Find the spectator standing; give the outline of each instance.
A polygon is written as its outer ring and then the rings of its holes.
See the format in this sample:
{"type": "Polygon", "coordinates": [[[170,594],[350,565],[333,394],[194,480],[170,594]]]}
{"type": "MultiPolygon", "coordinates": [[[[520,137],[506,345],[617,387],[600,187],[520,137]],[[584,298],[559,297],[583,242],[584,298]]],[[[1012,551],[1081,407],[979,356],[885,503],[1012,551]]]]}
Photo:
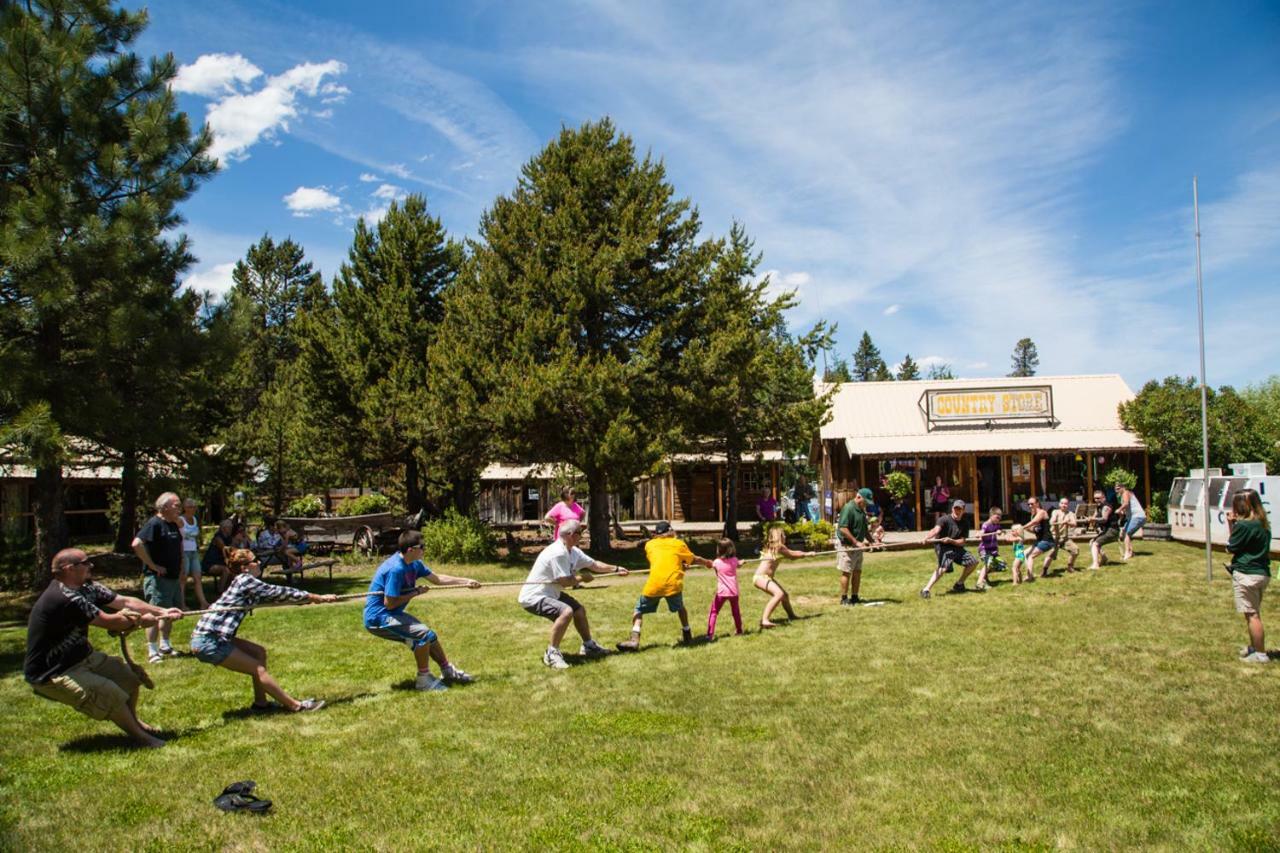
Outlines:
{"type": "Polygon", "coordinates": [[[1234,557],[1227,569],[1231,573],[1236,610],[1244,616],[1249,643],[1240,653],[1242,659],[1251,663],[1269,663],[1270,658],[1266,651],[1264,629],[1260,614],[1263,594],[1270,581],[1269,558],[1271,536],[1268,519],[1257,492],[1247,489],[1237,492],[1232,501],[1232,508],[1227,515],[1229,534],[1227,549],[1234,557]]]}
{"type": "Polygon", "coordinates": [[[803,474],[797,480],[793,488],[793,498],[795,502],[796,521],[804,520],[813,521],[811,502],[814,493],[803,474]]]}
{"type": "Polygon", "coordinates": [[[772,495],[771,491],[766,489],[762,491],[759,499],[756,504],[755,509],[758,520],[762,526],[777,519],[778,513],[778,502],[772,495]]]}
{"type": "Polygon", "coordinates": [[[950,499],[950,492],[949,488],[945,483],[943,477],[940,475],[935,478],[935,483],[930,492],[930,500],[931,508],[935,516],[944,514],[948,512],[950,499]]]}
{"type": "Polygon", "coordinates": [[[576,500],[576,492],[572,486],[565,486],[560,491],[561,500],[552,507],[544,516],[544,520],[553,526],[553,544],[559,537],[560,527],[565,522],[571,520],[581,522],[585,519],[586,511],[576,500]]]}
{"type": "Polygon", "coordinates": [[[51,564],[53,579],[40,596],[29,616],[24,675],[36,694],[71,707],[94,720],[109,719],[143,747],[162,747],[166,742],[157,737],[158,731],[137,717],[137,703],[141,681],[126,661],[94,650],[89,642],[87,629],[91,625],[110,630],[127,631],[139,625],[153,627],[159,618],[182,619],[181,610],[161,609],[136,598],[122,596],[91,580],[91,564],[83,550],[66,548],[55,555],[51,564]]]}
{"type": "Polygon", "coordinates": [[[195,596],[199,610],[209,607],[204,595],[202,584],[202,564],[200,550],[200,524],[196,514],[196,502],[189,498],[183,501],[183,509],[179,520],[183,549],[182,568],[179,575],[179,583],[182,606],[185,609],[187,579],[191,578],[194,582],[195,596]]]}
{"type": "MultiPolygon", "coordinates": [[[[183,563],[183,538],[178,521],[181,511],[181,500],[174,492],[164,492],[155,501],[155,513],[142,527],[131,543],[133,551],[143,563],[143,590],[146,600],[154,607],[162,610],[181,609],[183,596],[179,581],[183,563]]],[[[175,655],[176,651],[170,643],[171,624],[169,618],[160,618],[157,623],[146,626],[149,662],[160,663],[165,655],[175,655]]]]}
{"type": "MultiPolygon", "coordinates": [[[[209,542],[201,562],[202,574],[214,577],[216,590],[220,595],[230,579],[227,572],[227,554],[232,547],[235,524],[231,517],[222,521],[209,542]]],[[[201,609],[206,609],[207,605],[201,604],[201,609]]]]}

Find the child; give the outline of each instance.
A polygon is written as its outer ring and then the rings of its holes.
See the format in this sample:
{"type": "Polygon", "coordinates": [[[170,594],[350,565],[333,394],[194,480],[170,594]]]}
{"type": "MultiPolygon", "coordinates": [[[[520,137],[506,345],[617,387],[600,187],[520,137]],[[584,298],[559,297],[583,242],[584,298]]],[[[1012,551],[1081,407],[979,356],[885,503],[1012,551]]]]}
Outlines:
{"type": "Polygon", "coordinates": [[[685,568],[694,563],[710,568],[714,566],[712,561],[696,556],[683,541],[676,538],[668,521],[660,521],[655,528],[655,536],[646,544],[645,549],[650,568],[649,576],[636,605],[630,639],[617,643],[619,651],[638,651],[643,617],[645,613],[655,613],[661,601],[666,601],[669,611],[678,613],[682,628],[682,644],[692,643],[692,634],[682,596],[685,568]]]}
{"type": "Polygon", "coordinates": [[[248,612],[247,607],[264,602],[292,600],[308,603],[328,603],[337,600],[335,595],[317,595],[298,589],[267,584],[259,580],[261,567],[251,550],[234,550],[229,553],[227,566],[234,579],[215,604],[215,611],[202,616],[192,633],[190,642],[192,651],[200,661],[252,676],[254,696],[253,710],[264,711],[276,707],[267,701],[268,694],[285,710],[306,712],[318,710],[324,706],[324,700],[312,699],[296,700],[283,690],[266,669],[267,652],[262,646],[237,637],[238,628],[248,612]]]}
{"type": "Polygon", "coordinates": [[[1011,571],[1014,585],[1022,583],[1021,570],[1026,567],[1026,579],[1028,583],[1035,580],[1027,561],[1027,557],[1023,535],[1023,525],[1016,524],[1011,527],[1010,537],[1013,542],[1013,552],[1014,560],[1011,571]]]}
{"type": "Polygon", "coordinates": [[[1267,514],[1256,491],[1245,489],[1236,493],[1232,501],[1232,509],[1227,515],[1229,531],[1228,551],[1233,554],[1233,561],[1227,567],[1232,577],[1236,609],[1244,616],[1250,644],[1241,649],[1241,659],[1251,663],[1268,663],[1270,658],[1266,650],[1263,624],[1259,614],[1264,591],[1270,582],[1269,555],[1271,536],[1267,514]]]}
{"type": "Polygon", "coordinates": [[[371,583],[364,613],[364,627],[375,636],[405,644],[412,649],[417,667],[415,690],[442,691],[448,689],[448,683],[465,684],[473,682],[473,677],[450,663],[434,631],[419,620],[405,612],[405,608],[412,599],[427,589],[415,586],[417,579],[422,578],[435,585],[479,587],[480,583],[472,579],[435,574],[421,560],[423,552],[421,531],[405,530],[398,538],[398,550],[378,567],[371,583]],[[432,677],[429,664],[434,659],[441,669],[441,679],[432,677]]]}
{"type": "Polygon", "coordinates": [[[1001,530],[1002,510],[996,506],[990,509],[988,521],[982,525],[979,549],[979,555],[982,565],[976,587],[981,590],[988,589],[988,575],[990,571],[1006,568],[999,556],[999,541],[1001,530]]]}
{"type": "Polygon", "coordinates": [[[770,618],[779,604],[783,606],[789,619],[795,619],[796,615],[791,605],[788,594],[774,578],[778,561],[783,557],[793,559],[815,556],[815,551],[792,551],[785,546],[785,527],[775,526],[768,530],[765,545],[761,553],[760,561],[753,579],[753,586],[771,596],[763,610],[759,627],[764,630],[779,627],[770,618]]]}
{"type": "Polygon", "coordinates": [[[735,625],[735,634],[739,635],[743,634],[739,600],[739,589],[737,573],[740,562],[737,557],[735,543],[730,539],[722,537],[717,546],[717,558],[712,564],[717,576],[717,588],[709,614],[707,626],[707,640],[715,641],[715,628],[718,615],[725,602],[729,602],[735,625]]]}

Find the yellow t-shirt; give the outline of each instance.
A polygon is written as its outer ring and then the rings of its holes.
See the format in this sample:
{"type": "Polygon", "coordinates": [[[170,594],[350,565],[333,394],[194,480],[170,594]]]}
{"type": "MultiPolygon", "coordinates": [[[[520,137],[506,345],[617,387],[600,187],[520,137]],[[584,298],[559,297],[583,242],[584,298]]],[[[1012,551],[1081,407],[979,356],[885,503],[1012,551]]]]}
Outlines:
{"type": "Polygon", "coordinates": [[[695,556],[684,542],[674,537],[658,537],[651,540],[644,546],[650,567],[648,579],[641,594],[648,597],[665,597],[682,592],[686,566],[694,560],[695,556]]]}

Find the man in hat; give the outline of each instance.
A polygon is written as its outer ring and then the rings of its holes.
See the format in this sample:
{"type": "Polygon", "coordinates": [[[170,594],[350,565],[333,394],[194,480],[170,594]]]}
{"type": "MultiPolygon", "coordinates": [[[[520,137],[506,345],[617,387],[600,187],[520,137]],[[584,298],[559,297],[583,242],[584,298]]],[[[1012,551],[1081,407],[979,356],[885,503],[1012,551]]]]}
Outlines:
{"type": "Polygon", "coordinates": [[[937,524],[929,531],[924,542],[938,545],[938,565],[931,577],[920,593],[921,599],[930,599],[932,586],[953,566],[957,564],[963,567],[963,573],[950,590],[953,594],[966,592],[965,581],[978,564],[976,557],[964,549],[968,534],[968,527],[965,523],[966,502],[958,499],[952,502],[951,513],[938,516],[937,524]]]}
{"type": "Polygon", "coordinates": [[[141,680],[124,660],[94,650],[88,640],[87,628],[91,625],[115,631],[127,631],[139,626],[151,628],[161,619],[175,620],[183,617],[181,609],[156,607],[138,598],[122,596],[90,579],[92,566],[83,550],[66,548],[54,555],[51,565],[53,580],[39,597],[29,617],[24,676],[37,694],[74,708],[78,712],[96,720],[109,719],[141,745],[152,748],[164,746],[165,741],[157,737],[157,730],[138,719],[136,708],[141,680]]]}
{"type": "Polygon", "coordinates": [[[874,497],[870,489],[864,487],[858,490],[852,499],[846,502],[840,512],[837,525],[837,567],[840,573],[841,606],[853,606],[858,604],[864,549],[871,546],[866,506],[874,497]]]}
{"type": "Polygon", "coordinates": [[[655,536],[646,544],[645,549],[650,568],[649,576],[637,603],[633,616],[633,625],[630,638],[617,644],[619,651],[637,651],[640,646],[641,627],[644,614],[656,612],[660,603],[665,601],[669,610],[678,614],[682,628],[682,643],[692,643],[692,634],[682,596],[685,571],[690,563],[712,568],[712,561],[695,555],[684,541],[676,538],[671,526],[667,521],[660,521],[655,528],[655,536]]]}

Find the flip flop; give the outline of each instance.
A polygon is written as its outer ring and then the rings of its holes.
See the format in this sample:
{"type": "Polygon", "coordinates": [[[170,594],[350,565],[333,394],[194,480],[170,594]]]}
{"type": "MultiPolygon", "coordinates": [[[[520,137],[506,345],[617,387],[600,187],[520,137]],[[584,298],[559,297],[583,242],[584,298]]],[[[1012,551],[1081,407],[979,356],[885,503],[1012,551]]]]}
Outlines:
{"type": "Polygon", "coordinates": [[[237,794],[223,794],[214,799],[214,805],[221,810],[228,812],[246,811],[252,813],[264,813],[273,806],[270,800],[260,799],[250,794],[237,794]]]}
{"type": "Polygon", "coordinates": [[[237,794],[246,795],[251,794],[256,787],[256,783],[251,779],[232,783],[225,787],[221,793],[222,795],[237,794]]]}

